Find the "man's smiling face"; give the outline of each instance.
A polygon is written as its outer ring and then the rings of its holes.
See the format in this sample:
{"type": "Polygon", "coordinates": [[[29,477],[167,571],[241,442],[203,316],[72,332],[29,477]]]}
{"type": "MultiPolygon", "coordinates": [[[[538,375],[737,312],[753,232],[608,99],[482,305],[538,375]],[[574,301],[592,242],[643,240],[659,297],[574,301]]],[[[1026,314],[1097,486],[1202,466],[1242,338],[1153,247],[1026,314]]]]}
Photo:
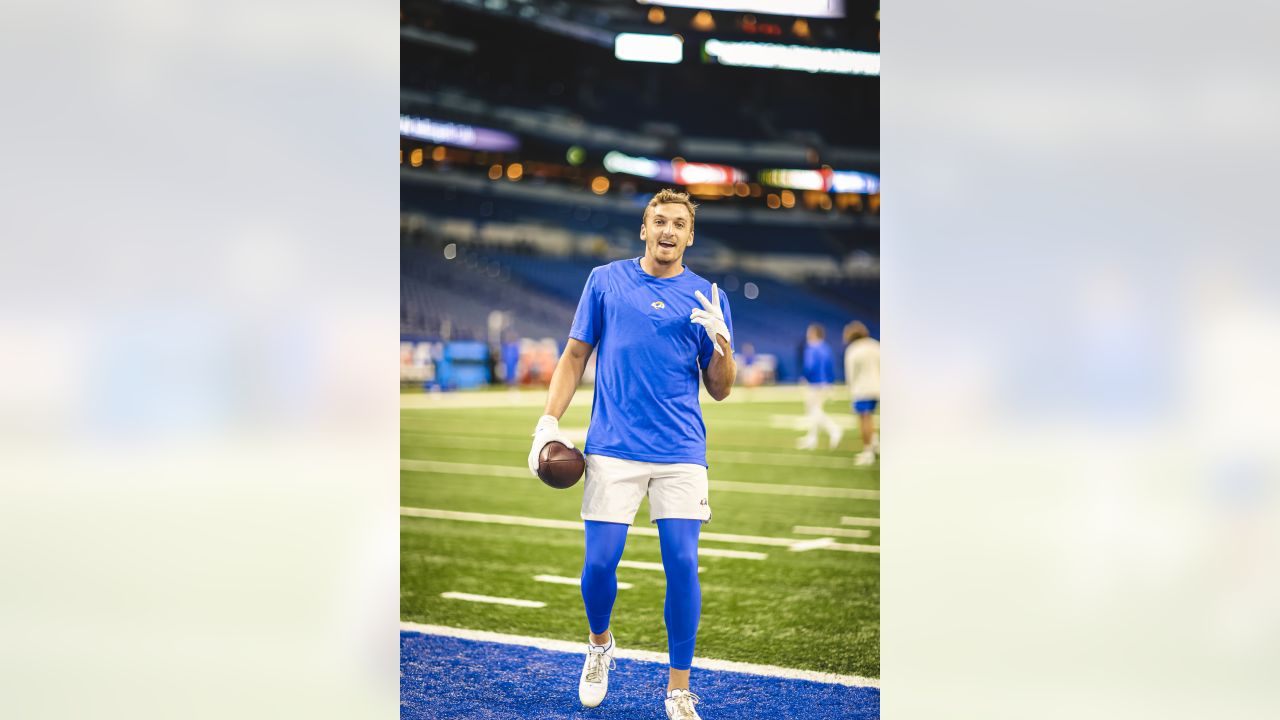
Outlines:
{"type": "Polygon", "coordinates": [[[687,206],[677,203],[665,203],[654,206],[648,213],[642,225],[640,236],[645,243],[647,255],[654,261],[664,266],[681,263],[685,250],[693,241],[693,220],[687,206]]]}

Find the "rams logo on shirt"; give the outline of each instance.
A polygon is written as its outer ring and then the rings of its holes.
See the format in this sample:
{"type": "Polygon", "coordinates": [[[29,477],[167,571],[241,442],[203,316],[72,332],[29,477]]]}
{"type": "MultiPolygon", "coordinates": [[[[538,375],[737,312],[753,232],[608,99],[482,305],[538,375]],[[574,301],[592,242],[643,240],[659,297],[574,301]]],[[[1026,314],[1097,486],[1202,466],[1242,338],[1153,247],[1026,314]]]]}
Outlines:
{"type": "Polygon", "coordinates": [[[655,301],[650,305],[655,309],[660,310],[665,308],[664,302],[659,300],[660,301],[655,301]]]}

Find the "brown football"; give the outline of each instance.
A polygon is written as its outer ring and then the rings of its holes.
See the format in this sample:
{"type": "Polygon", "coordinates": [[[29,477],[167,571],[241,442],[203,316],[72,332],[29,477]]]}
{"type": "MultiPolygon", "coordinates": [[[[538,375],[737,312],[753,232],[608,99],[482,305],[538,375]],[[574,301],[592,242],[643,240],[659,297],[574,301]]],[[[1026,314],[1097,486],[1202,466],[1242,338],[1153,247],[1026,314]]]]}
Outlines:
{"type": "Polygon", "coordinates": [[[559,442],[553,441],[546,444],[539,453],[538,476],[546,485],[558,489],[566,489],[576,484],[585,472],[585,458],[577,448],[570,448],[559,442]]]}

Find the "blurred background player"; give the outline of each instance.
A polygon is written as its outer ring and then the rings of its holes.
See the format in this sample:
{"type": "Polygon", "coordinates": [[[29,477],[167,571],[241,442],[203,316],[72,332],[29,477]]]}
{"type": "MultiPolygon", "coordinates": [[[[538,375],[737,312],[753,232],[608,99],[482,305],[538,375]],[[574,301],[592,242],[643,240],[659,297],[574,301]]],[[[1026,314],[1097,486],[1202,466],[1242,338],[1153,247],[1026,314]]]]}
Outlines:
{"type": "Polygon", "coordinates": [[[863,447],[854,460],[856,465],[871,465],[879,453],[879,436],[875,429],[875,412],[878,406],[880,391],[880,350],[878,341],[870,337],[866,325],[855,320],[844,329],[844,340],[848,344],[845,353],[845,374],[850,388],[853,411],[857,416],[863,447]]]}
{"type": "Polygon", "coordinates": [[[519,340],[514,332],[508,331],[504,335],[504,340],[500,350],[501,354],[503,373],[505,384],[509,389],[514,391],[518,386],[519,381],[518,372],[520,356],[520,347],[519,340]]]}
{"type": "Polygon", "coordinates": [[[799,449],[811,450],[817,447],[819,429],[825,429],[833,449],[839,445],[843,431],[835,421],[825,413],[823,406],[835,378],[832,354],[825,340],[825,331],[822,325],[814,323],[808,326],[803,354],[803,374],[806,411],[805,420],[807,432],[796,444],[799,449]]]}
{"type": "Polygon", "coordinates": [[[585,707],[597,707],[605,698],[616,646],[610,622],[617,591],[616,571],[630,526],[645,496],[650,498],[650,520],[657,525],[667,589],[664,609],[670,665],[665,707],[670,720],[698,720],[697,697],[689,689],[689,678],[701,608],[701,590],[697,575],[700,526],[710,520],[705,431],[699,398],[699,374],[709,394],[718,402],[729,395],[737,373],[730,336],[732,320],[728,303],[716,287],[683,266],[684,251],[694,243],[694,205],[686,194],[664,189],[655,194],[645,209],[639,236],[646,246],[643,257],[615,261],[592,270],[578,304],[566,347],[553,374],[543,414],[536,427],[528,463],[535,476],[539,451],[551,440],[573,445],[559,430],[559,419],[567,409],[594,349],[597,354],[595,391],[585,449],[587,464],[581,511],[585,527],[585,556],[581,587],[589,629],[589,642],[579,682],[579,699],[585,707]]]}

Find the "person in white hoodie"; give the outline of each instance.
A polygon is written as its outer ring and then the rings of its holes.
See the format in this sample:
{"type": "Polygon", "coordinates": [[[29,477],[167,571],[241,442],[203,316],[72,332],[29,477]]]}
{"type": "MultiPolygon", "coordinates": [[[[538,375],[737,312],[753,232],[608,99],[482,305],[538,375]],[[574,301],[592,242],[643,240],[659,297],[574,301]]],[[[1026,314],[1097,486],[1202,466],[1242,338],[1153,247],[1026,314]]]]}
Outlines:
{"type": "Polygon", "coordinates": [[[844,358],[845,376],[850,388],[853,412],[857,415],[863,447],[855,458],[855,465],[873,465],[879,452],[879,436],[876,430],[874,413],[877,408],[880,396],[880,343],[869,336],[869,332],[863,323],[854,320],[844,328],[844,339],[847,344],[844,358]]]}

